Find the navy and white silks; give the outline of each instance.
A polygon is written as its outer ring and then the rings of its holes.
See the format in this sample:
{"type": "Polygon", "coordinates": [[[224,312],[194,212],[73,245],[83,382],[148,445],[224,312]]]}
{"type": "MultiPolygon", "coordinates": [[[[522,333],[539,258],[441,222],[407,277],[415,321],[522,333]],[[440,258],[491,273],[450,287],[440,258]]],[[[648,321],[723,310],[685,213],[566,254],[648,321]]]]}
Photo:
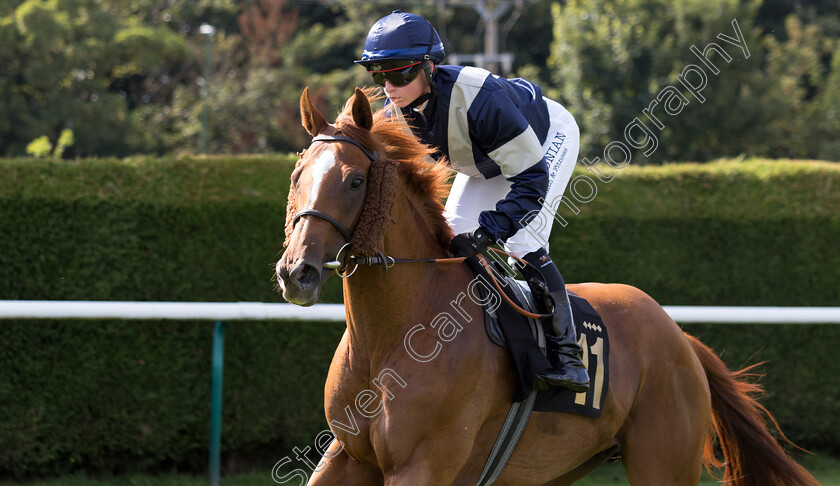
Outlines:
{"type": "Polygon", "coordinates": [[[547,247],[555,212],[571,176],[579,151],[579,129],[572,115],[560,104],[543,96],[539,87],[523,79],[504,79],[477,67],[435,65],[434,78],[437,94],[419,108],[401,110],[416,136],[426,143],[439,149],[440,154],[447,156],[453,169],[458,172],[445,206],[445,215],[456,234],[473,231],[480,225],[486,228],[496,242],[504,242],[508,251],[519,256],[547,247]]]}

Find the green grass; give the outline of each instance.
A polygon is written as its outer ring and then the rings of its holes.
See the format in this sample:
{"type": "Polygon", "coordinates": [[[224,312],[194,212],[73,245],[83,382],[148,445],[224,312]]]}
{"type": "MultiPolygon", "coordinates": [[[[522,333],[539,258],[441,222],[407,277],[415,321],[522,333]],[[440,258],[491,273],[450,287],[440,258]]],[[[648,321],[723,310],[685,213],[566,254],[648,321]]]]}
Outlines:
{"type": "MultiPolygon", "coordinates": [[[[799,461],[814,475],[822,486],[840,486],[840,458],[827,455],[819,454],[798,457],[799,461]]],[[[604,464],[591,474],[575,484],[577,486],[629,486],[622,464],[604,464]]],[[[705,471],[698,486],[717,486],[723,483],[711,479],[705,471]]]]}
{"type": "MultiPolygon", "coordinates": [[[[210,483],[205,475],[172,474],[152,475],[137,474],[103,479],[92,479],[80,476],[70,476],[48,480],[19,483],[0,482],[0,486],[152,486],[205,486],[210,483]]],[[[840,457],[822,454],[799,457],[801,462],[819,481],[822,486],[840,486],[840,457]]],[[[581,481],[577,482],[576,486],[629,486],[623,467],[619,464],[608,464],[601,467],[581,481]]],[[[222,478],[221,486],[257,486],[278,484],[272,480],[270,470],[236,474],[222,478]]],[[[699,486],[714,486],[720,484],[704,474],[699,486]]],[[[295,485],[294,481],[288,484],[295,485]]]]}

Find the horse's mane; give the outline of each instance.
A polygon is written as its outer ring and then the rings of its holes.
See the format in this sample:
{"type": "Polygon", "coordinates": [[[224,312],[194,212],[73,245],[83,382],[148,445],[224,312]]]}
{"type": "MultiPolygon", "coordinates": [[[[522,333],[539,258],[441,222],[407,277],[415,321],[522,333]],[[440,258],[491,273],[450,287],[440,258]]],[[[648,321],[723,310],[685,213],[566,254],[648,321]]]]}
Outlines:
{"type": "MultiPolygon", "coordinates": [[[[444,161],[435,162],[432,158],[435,149],[418,141],[404,121],[388,115],[385,109],[377,110],[373,116],[373,125],[370,131],[357,127],[351,113],[353,99],[351,98],[335,121],[336,130],[355,139],[375,151],[384,151],[388,159],[397,162],[399,176],[407,191],[415,196],[419,211],[430,230],[442,247],[448,247],[453,235],[451,228],[443,215],[443,200],[449,192],[449,178],[451,173],[444,161]]],[[[382,98],[381,91],[375,87],[363,90],[369,101],[375,101],[382,98]]]]}

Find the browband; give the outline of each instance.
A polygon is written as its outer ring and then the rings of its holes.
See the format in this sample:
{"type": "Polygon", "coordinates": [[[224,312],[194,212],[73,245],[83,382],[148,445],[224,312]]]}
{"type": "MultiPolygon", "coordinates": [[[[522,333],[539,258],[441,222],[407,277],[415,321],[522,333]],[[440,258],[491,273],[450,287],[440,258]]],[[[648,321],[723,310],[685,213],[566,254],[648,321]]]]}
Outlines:
{"type": "Polygon", "coordinates": [[[327,142],[334,142],[341,141],[350,143],[360,148],[371,161],[377,160],[377,154],[361,144],[360,142],[352,138],[343,136],[335,135],[318,135],[312,139],[312,142],[320,141],[327,142]]]}

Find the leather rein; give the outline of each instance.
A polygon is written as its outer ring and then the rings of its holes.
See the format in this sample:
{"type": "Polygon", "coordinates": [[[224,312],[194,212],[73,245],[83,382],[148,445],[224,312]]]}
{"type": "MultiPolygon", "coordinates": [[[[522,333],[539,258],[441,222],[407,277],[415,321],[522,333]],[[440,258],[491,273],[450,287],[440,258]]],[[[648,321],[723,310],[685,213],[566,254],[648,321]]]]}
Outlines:
{"type": "MultiPolygon", "coordinates": [[[[339,231],[344,238],[346,243],[340,248],[334,260],[323,263],[323,267],[334,270],[335,274],[344,279],[348,278],[353,275],[360,265],[367,266],[380,266],[385,271],[397,264],[418,263],[463,263],[467,257],[434,258],[422,259],[409,259],[387,256],[377,249],[377,255],[372,256],[350,255],[349,252],[351,233],[337,220],[323,211],[308,209],[297,213],[293,218],[292,227],[304,216],[312,216],[323,220],[329,223],[339,231]],[[347,274],[348,260],[352,261],[354,265],[353,269],[347,274]]],[[[509,305],[519,313],[528,317],[538,319],[548,316],[546,315],[532,313],[522,308],[510,299],[502,289],[484,255],[478,254],[477,258],[487,271],[500,294],[509,305]]],[[[339,135],[318,135],[312,139],[312,142],[345,142],[357,146],[372,161],[377,160],[377,154],[353,138],[339,135]]],[[[506,252],[493,248],[488,250],[515,258],[524,264],[529,263],[506,252]]]]}

